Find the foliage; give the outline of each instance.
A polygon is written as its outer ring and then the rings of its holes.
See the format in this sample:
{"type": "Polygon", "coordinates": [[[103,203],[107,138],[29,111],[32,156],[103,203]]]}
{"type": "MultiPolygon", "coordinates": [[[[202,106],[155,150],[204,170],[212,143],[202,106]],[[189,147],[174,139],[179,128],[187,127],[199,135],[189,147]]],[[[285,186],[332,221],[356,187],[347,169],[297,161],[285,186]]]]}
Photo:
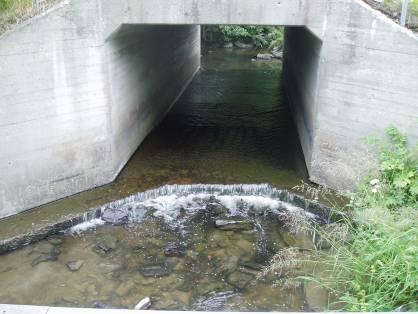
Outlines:
{"type": "MultiPolygon", "coordinates": [[[[309,258],[299,258],[296,262],[311,265],[310,269],[322,268],[320,273],[304,273],[299,279],[313,281],[328,289],[335,302],[330,304],[330,308],[353,312],[362,311],[370,311],[418,310],[418,246],[418,201],[417,197],[418,167],[416,153],[408,150],[406,137],[397,129],[392,126],[387,129],[387,141],[372,141],[378,152],[379,168],[370,175],[357,193],[353,195],[349,206],[352,210],[339,217],[339,221],[323,226],[311,226],[316,236],[315,244],[328,243],[330,250],[314,250],[309,258]]],[[[326,190],[319,188],[319,194],[327,194],[326,190]]],[[[274,269],[275,259],[269,269],[274,269]]]]}
{"type": "Polygon", "coordinates": [[[418,202],[418,149],[414,152],[410,151],[407,146],[407,138],[398,130],[394,126],[390,126],[387,130],[388,141],[370,140],[371,144],[375,146],[378,153],[379,167],[376,172],[368,176],[357,194],[353,196],[352,203],[353,208],[381,207],[391,209],[395,209],[400,207],[417,206],[418,202]]]}
{"type": "Polygon", "coordinates": [[[222,44],[227,43],[232,43],[238,41],[249,43],[253,43],[255,46],[260,47],[273,49],[274,48],[282,48],[284,29],[281,27],[274,27],[252,26],[206,26],[204,30],[204,38],[217,41],[222,44]]]}
{"type": "MultiPolygon", "coordinates": [[[[345,304],[344,309],[351,311],[392,311],[399,308],[417,311],[418,279],[418,165],[416,153],[408,150],[406,136],[392,125],[387,130],[387,141],[373,141],[378,153],[379,167],[366,181],[361,187],[359,192],[353,195],[350,205],[353,210],[351,218],[346,217],[345,222],[349,227],[352,239],[351,243],[342,243],[333,239],[328,239],[332,244],[333,274],[337,280],[337,290],[341,300],[345,304]]],[[[328,282],[327,286],[332,287],[332,283],[328,282]]],[[[329,237],[329,233],[325,233],[325,237],[329,237]]]]}
{"type": "MultiPolygon", "coordinates": [[[[0,34],[5,31],[27,19],[39,13],[38,10],[41,8],[37,8],[36,5],[35,0],[0,0],[0,34]]],[[[43,0],[42,3],[42,8],[46,9],[60,0],[43,0]]]]}

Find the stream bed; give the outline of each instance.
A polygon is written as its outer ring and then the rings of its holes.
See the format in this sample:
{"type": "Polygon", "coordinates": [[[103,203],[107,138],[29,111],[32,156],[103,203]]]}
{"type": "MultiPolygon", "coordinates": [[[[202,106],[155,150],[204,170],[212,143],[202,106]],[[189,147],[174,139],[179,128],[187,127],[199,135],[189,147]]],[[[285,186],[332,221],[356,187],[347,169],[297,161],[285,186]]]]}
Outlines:
{"type": "Polygon", "coordinates": [[[274,195],[281,193],[265,185],[229,186],[208,186],[200,185],[158,190],[143,197],[135,196],[103,206],[100,217],[81,223],[37,243],[29,245],[0,257],[0,303],[82,307],[119,308],[133,308],[142,298],[151,297],[151,309],[160,310],[239,311],[296,311],[323,310],[327,305],[328,297],[326,291],[311,284],[293,279],[298,274],[309,271],[294,263],[295,259],[302,258],[315,248],[312,233],[305,227],[314,222],[322,222],[320,217],[297,206],[281,200],[274,195]],[[269,262],[279,252],[288,254],[278,269],[268,271],[269,262]]]}

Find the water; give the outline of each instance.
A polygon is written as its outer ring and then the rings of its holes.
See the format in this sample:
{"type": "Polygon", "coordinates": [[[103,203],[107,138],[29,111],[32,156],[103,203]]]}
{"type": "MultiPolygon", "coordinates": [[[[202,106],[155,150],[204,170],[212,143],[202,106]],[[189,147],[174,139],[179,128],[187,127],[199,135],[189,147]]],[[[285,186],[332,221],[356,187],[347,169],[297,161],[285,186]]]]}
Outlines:
{"type": "Polygon", "coordinates": [[[316,219],[315,215],[279,199],[282,192],[265,185],[228,186],[210,185],[168,187],[136,195],[104,207],[103,214],[117,210],[125,210],[129,217],[123,225],[104,224],[101,218],[74,227],[48,239],[2,256],[0,266],[0,303],[8,303],[65,306],[133,308],[142,298],[151,297],[152,309],[173,310],[266,311],[292,311],[324,309],[327,299],[327,293],[293,279],[301,270],[292,263],[284,264],[278,270],[262,275],[271,258],[278,252],[289,251],[288,259],[302,258],[307,250],[313,249],[312,234],[300,228],[302,222],[308,223],[316,219]],[[292,226],[287,223],[296,217],[299,224],[292,226]]]}

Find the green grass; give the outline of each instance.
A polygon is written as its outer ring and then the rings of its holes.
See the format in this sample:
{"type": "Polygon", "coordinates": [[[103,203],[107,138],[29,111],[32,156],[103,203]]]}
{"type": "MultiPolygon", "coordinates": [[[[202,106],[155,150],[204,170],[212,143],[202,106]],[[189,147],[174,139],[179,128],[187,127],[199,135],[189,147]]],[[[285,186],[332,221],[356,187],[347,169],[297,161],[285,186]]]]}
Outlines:
{"type": "MultiPolygon", "coordinates": [[[[14,25],[19,24],[25,20],[38,14],[38,10],[36,7],[35,0],[0,0],[0,33],[2,33],[13,27],[14,25]]],[[[59,0],[44,0],[45,9],[49,7],[59,0]]]]}
{"type": "Polygon", "coordinates": [[[344,218],[344,222],[349,228],[351,241],[345,242],[340,241],[327,231],[321,233],[331,244],[331,274],[323,283],[337,294],[344,310],[351,311],[392,311],[397,309],[418,311],[418,157],[418,147],[412,150],[408,148],[406,136],[392,126],[387,129],[387,140],[372,140],[371,143],[376,149],[379,167],[368,175],[357,193],[352,195],[350,206],[352,210],[351,215],[344,218]]]}
{"type": "MultiPolygon", "coordinates": [[[[406,136],[392,126],[387,129],[387,140],[369,140],[376,150],[376,156],[379,161],[379,166],[367,176],[357,192],[350,196],[350,203],[337,222],[323,226],[312,226],[317,244],[326,243],[330,250],[313,250],[310,255],[304,254],[303,259],[298,258],[292,263],[299,263],[310,267],[301,267],[307,269],[321,269],[316,273],[302,272],[298,279],[316,282],[330,292],[330,309],[354,312],[374,311],[418,311],[418,145],[415,149],[408,148],[406,136]]],[[[268,269],[275,269],[283,266],[274,259],[268,269]]],[[[327,189],[320,188],[316,190],[326,198],[327,189]]]]}

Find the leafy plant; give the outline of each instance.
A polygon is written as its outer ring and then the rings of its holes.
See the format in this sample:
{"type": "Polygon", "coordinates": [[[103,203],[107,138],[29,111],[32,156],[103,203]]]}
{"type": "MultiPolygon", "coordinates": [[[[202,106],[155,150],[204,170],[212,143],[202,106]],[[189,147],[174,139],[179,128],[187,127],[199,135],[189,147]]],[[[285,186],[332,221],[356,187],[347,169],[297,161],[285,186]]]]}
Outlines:
{"type": "MultiPolygon", "coordinates": [[[[330,247],[326,250],[312,250],[310,256],[297,257],[296,263],[310,265],[309,269],[321,268],[321,272],[301,273],[298,280],[313,281],[326,288],[335,302],[330,304],[330,308],[353,312],[362,311],[391,311],[398,310],[418,311],[418,205],[416,189],[418,183],[416,151],[410,151],[407,146],[407,138],[394,126],[387,128],[387,141],[374,140],[373,144],[377,149],[379,168],[370,174],[358,192],[353,195],[350,204],[352,210],[341,216],[339,221],[325,226],[311,226],[313,232],[319,240],[314,242],[320,247],[330,247]]],[[[274,264],[283,261],[275,258],[268,269],[275,269],[274,264]]],[[[320,195],[325,189],[318,189],[320,195]]]]}

